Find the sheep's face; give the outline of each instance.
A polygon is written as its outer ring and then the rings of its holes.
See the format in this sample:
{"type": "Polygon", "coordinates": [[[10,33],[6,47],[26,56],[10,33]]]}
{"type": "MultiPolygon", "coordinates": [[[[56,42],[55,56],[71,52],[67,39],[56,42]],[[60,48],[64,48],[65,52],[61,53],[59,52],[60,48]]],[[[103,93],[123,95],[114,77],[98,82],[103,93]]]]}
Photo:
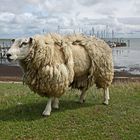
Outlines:
{"type": "Polygon", "coordinates": [[[7,59],[10,61],[15,60],[13,61],[17,60],[21,60],[27,57],[27,55],[28,55],[33,44],[33,39],[31,38],[20,38],[22,39],[11,40],[13,41],[13,45],[11,47],[8,51],[7,54],[7,59]]]}

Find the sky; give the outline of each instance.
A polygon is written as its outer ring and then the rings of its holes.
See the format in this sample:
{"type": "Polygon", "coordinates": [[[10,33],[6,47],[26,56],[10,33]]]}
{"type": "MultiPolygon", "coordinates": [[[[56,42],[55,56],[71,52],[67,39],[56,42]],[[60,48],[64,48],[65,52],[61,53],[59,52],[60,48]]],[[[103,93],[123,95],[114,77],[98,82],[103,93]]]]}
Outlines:
{"type": "Polygon", "coordinates": [[[134,37],[140,38],[140,0],[0,0],[0,38],[11,38],[25,36],[31,36],[35,34],[42,34],[48,32],[58,32],[63,33],[74,32],[72,31],[78,32],[91,33],[91,28],[93,33],[98,34],[96,33],[103,35],[104,32],[108,33],[108,36],[114,35],[114,37],[134,37]]]}

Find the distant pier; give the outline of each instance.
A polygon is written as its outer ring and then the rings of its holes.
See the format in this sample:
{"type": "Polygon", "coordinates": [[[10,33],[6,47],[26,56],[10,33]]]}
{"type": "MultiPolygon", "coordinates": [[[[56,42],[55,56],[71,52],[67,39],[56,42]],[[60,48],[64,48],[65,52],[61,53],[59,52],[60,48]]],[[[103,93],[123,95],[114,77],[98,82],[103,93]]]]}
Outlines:
{"type": "Polygon", "coordinates": [[[105,38],[106,43],[112,48],[119,47],[130,47],[130,40],[128,39],[129,40],[124,39],[120,39],[116,38],[118,39],[113,40],[115,39],[107,40],[105,38]]]}

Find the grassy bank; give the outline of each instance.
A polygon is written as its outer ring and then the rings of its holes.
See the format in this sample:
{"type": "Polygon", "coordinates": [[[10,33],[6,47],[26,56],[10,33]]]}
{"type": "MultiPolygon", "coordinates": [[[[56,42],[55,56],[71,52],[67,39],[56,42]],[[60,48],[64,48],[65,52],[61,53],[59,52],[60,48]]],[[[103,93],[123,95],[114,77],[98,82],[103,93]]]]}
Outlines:
{"type": "Polygon", "coordinates": [[[39,96],[31,92],[27,87],[20,84],[1,83],[0,86],[0,140],[49,140],[53,139],[54,140],[140,140],[140,83],[133,83],[123,84],[119,83],[112,85],[110,90],[111,94],[111,98],[110,105],[106,106],[102,105],[102,91],[94,88],[88,90],[89,94],[85,103],[81,105],[75,102],[78,100],[78,91],[72,91],[66,94],[61,98],[60,103],[60,110],[53,110],[51,116],[47,118],[41,116],[41,114],[46,105],[47,99],[39,96]]]}

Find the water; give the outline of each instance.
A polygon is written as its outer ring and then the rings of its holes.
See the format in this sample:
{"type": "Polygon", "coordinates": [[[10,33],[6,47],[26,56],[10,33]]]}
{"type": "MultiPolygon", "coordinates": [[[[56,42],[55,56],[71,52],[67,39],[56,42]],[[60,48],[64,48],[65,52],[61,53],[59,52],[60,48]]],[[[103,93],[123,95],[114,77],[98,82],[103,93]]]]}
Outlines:
{"type": "Polygon", "coordinates": [[[138,39],[129,39],[130,41],[130,47],[126,46],[128,47],[121,47],[113,48],[113,53],[114,65],[116,66],[115,69],[117,71],[125,70],[130,73],[133,74],[140,74],[140,39],[136,38],[138,39]]]}
{"type": "Polygon", "coordinates": [[[7,46],[7,47],[11,45],[11,40],[9,39],[0,39],[0,46],[7,46]]]}
{"type": "MultiPolygon", "coordinates": [[[[138,38],[136,39],[122,39],[125,41],[130,40],[130,46],[124,47],[120,47],[114,48],[112,49],[113,53],[113,59],[115,67],[115,71],[120,71],[124,70],[132,74],[140,74],[140,37],[138,40],[138,38]]],[[[10,46],[11,44],[10,40],[0,40],[0,45],[3,45],[3,41],[4,42],[6,46],[10,46]]],[[[17,62],[16,64],[14,63],[12,64],[10,63],[6,60],[2,60],[1,63],[11,65],[17,65],[17,62]]]]}

